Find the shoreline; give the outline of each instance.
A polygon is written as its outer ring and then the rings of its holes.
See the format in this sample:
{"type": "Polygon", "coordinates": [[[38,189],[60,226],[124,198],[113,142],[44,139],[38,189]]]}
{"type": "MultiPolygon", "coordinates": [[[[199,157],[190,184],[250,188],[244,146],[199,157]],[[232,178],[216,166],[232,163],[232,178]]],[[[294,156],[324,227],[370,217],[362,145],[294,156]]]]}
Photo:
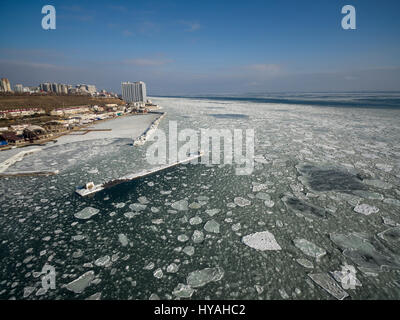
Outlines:
{"type": "Polygon", "coordinates": [[[53,142],[57,142],[57,138],[58,139],[63,136],[67,136],[76,132],[78,132],[84,130],[89,127],[93,125],[97,125],[97,124],[116,119],[129,116],[136,116],[140,114],[135,114],[127,113],[116,117],[98,120],[93,121],[92,123],[85,124],[67,131],[59,133],[57,133],[53,136],[50,138],[39,140],[34,141],[36,142],[31,143],[29,142],[23,143],[19,145],[14,145],[0,148],[0,152],[15,149],[23,148],[33,146],[42,146],[47,144],[48,143],[53,142]]]}
{"type": "MultiPolygon", "coordinates": [[[[26,176],[38,176],[59,174],[58,170],[45,170],[37,171],[33,170],[16,172],[5,172],[16,163],[23,160],[23,158],[27,155],[41,151],[45,151],[45,148],[38,148],[34,149],[21,151],[0,162],[0,178],[26,176]]],[[[78,132],[82,133],[78,135],[86,135],[81,132],[87,133],[89,132],[98,133],[96,132],[112,131],[112,129],[89,129],[94,125],[100,124],[110,120],[116,120],[127,117],[142,116],[139,114],[125,114],[125,115],[113,118],[98,120],[94,122],[69,131],[70,132],[65,132],[57,136],[57,138],[64,136],[74,136],[78,132]]],[[[135,138],[133,138],[133,144],[135,147],[144,145],[149,137],[154,133],[162,119],[166,116],[166,112],[151,111],[151,112],[146,113],[152,115],[156,114],[160,115],[155,119],[151,121],[142,134],[135,138]]],[[[20,146],[20,148],[27,147],[31,147],[40,145],[38,141],[37,143],[24,146],[20,146]]],[[[18,149],[16,147],[1,151],[8,151],[18,149]]],[[[54,137],[51,141],[57,143],[58,141],[54,137]]],[[[80,141],[76,141],[78,144],[80,141]]]]}

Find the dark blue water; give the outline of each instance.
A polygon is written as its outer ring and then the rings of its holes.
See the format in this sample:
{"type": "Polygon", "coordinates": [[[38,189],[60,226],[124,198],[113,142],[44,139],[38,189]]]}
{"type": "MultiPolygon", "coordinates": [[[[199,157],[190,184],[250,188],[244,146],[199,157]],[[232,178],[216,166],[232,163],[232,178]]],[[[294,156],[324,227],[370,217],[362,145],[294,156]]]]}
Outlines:
{"type": "Polygon", "coordinates": [[[400,108],[400,92],[359,93],[355,92],[356,93],[290,93],[268,94],[255,94],[233,95],[224,95],[173,96],[168,97],[212,100],[223,101],[229,100],[227,101],[262,103],[287,104],[292,104],[310,106],[341,107],[362,108],[371,108],[394,109],[400,108]]]}

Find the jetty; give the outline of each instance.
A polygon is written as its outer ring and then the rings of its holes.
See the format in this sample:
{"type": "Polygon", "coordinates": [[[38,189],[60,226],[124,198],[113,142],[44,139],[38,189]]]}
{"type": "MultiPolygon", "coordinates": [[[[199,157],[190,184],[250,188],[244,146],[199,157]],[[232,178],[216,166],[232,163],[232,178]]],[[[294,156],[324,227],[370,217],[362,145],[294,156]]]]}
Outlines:
{"type": "Polygon", "coordinates": [[[158,126],[162,119],[166,116],[166,112],[157,112],[153,111],[148,113],[156,114],[160,114],[160,116],[152,122],[148,128],[143,132],[143,134],[136,139],[135,139],[133,144],[135,147],[139,146],[144,145],[149,137],[155,132],[158,127],[158,126]]]}
{"type": "Polygon", "coordinates": [[[116,179],[110,181],[99,185],[95,185],[91,182],[82,187],[83,186],[79,187],[74,191],[81,196],[84,196],[95,193],[102,190],[115,186],[119,184],[132,181],[137,179],[142,178],[169,168],[182,164],[190,162],[199,158],[204,154],[200,151],[196,153],[188,155],[188,157],[184,159],[168,164],[151,169],[143,170],[136,173],[129,174],[123,177],[116,179]]]}
{"type": "Polygon", "coordinates": [[[57,175],[59,172],[59,170],[55,170],[53,171],[22,171],[20,172],[0,173],[0,177],[2,178],[13,177],[19,177],[38,176],[48,176],[57,175]]]}

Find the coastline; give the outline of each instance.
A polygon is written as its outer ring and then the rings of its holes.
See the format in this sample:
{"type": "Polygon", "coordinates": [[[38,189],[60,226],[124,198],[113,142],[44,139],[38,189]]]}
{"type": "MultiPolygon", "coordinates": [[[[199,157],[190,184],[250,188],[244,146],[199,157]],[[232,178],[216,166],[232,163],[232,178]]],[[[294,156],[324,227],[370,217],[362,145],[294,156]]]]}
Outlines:
{"type": "MultiPolygon", "coordinates": [[[[153,111],[143,115],[137,115],[127,114],[116,118],[100,120],[86,125],[58,136],[59,139],[49,146],[45,146],[41,148],[30,149],[18,152],[16,148],[5,150],[1,153],[4,157],[0,157],[0,177],[15,177],[28,175],[30,176],[43,175],[43,170],[38,171],[31,169],[25,171],[7,172],[15,163],[22,161],[25,156],[37,151],[46,152],[46,148],[62,145],[68,143],[79,143],[93,140],[113,138],[128,138],[133,140],[131,144],[137,144],[134,146],[144,145],[150,135],[154,133],[162,119],[165,117],[166,113],[153,111]],[[74,133],[84,130],[87,133],[75,135],[74,133]],[[151,115],[159,115],[155,118],[148,119],[151,115]],[[101,128],[110,123],[109,128],[101,128]],[[12,155],[7,156],[7,152],[12,155]],[[116,125],[115,121],[119,122],[116,125]]],[[[45,169],[45,172],[50,172],[53,174],[57,174],[56,170],[45,169]]],[[[27,148],[35,146],[33,145],[28,145],[27,148]]]]}

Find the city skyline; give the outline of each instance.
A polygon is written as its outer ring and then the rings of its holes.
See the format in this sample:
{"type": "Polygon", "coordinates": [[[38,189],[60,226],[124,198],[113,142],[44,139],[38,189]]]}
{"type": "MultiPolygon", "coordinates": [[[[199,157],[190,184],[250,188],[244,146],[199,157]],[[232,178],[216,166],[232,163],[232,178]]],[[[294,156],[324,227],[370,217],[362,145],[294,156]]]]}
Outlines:
{"type": "Polygon", "coordinates": [[[17,3],[9,2],[3,5],[1,16],[4,26],[0,32],[3,41],[0,47],[0,75],[9,79],[14,84],[32,85],[45,82],[66,83],[93,83],[97,87],[120,93],[122,81],[142,80],[147,83],[150,89],[149,95],[159,95],[299,91],[400,91],[400,65],[398,59],[400,48],[397,39],[400,23],[396,16],[400,6],[397,1],[387,1],[383,4],[376,1],[348,2],[283,1],[277,2],[254,1],[244,4],[240,2],[216,2],[206,1],[201,3],[177,1],[153,1],[144,3],[123,1],[105,2],[71,1],[67,4],[60,1],[52,1],[57,13],[57,30],[42,30],[41,25],[41,8],[46,3],[21,1],[17,3]],[[357,15],[357,30],[343,30],[341,26],[341,8],[347,4],[355,5],[357,15]]]}

